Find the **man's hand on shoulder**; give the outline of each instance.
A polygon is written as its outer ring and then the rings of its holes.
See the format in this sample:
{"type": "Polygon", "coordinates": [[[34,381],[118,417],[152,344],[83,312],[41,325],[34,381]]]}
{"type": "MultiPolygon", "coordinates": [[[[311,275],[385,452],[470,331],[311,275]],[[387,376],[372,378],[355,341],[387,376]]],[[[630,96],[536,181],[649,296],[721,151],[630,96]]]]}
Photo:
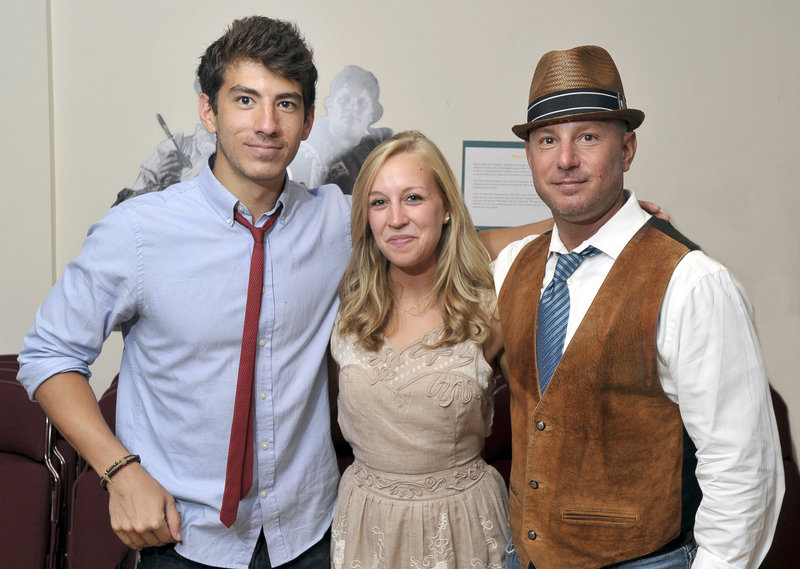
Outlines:
{"type": "Polygon", "coordinates": [[[553,225],[553,220],[549,218],[542,221],[530,223],[525,225],[509,227],[480,231],[478,235],[484,246],[489,254],[491,260],[496,259],[497,255],[509,244],[513,242],[524,238],[530,235],[538,235],[552,229],[553,225]]]}
{"type": "Polygon", "coordinates": [[[180,529],[181,520],[172,496],[138,464],[131,464],[116,474],[110,481],[107,487],[110,495],[109,509],[112,528],[123,543],[127,546],[137,550],[147,547],[160,546],[181,540],[180,529]]]}
{"type": "Polygon", "coordinates": [[[643,209],[648,213],[665,221],[670,221],[670,216],[664,212],[662,210],[660,206],[652,202],[643,200],[638,200],[639,205],[643,209]]]}

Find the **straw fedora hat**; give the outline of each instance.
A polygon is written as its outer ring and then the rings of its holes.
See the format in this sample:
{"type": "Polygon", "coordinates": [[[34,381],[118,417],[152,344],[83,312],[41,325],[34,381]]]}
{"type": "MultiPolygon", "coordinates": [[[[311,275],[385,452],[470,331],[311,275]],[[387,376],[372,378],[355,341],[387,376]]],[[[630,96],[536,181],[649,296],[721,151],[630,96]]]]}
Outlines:
{"type": "Polygon", "coordinates": [[[630,132],[644,121],[644,112],[627,108],[622,82],[617,68],[608,52],[601,47],[589,45],[562,51],[550,51],[543,56],[536,67],[531,83],[526,123],[512,126],[513,134],[525,140],[530,130],[551,123],[585,120],[616,119],[625,121],[630,132]]]}

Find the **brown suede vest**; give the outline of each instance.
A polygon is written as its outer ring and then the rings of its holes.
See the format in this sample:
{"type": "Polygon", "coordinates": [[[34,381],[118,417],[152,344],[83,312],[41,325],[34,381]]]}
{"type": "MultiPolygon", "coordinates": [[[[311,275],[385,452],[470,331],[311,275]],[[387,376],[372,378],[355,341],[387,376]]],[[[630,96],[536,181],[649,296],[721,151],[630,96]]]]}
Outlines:
{"type": "Polygon", "coordinates": [[[682,533],[684,431],[678,407],[664,394],[657,372],[656,332],[661,302],[674,267],[693,246],[664,222],[651,219],[632,239],[619,256],[567,348],[544,395],[540,399],[535,348],[537,310],[550,239],[548,234],[533,241],[520,252],[505,280],[499,299],[510,378],[513,459],[510,486],[510,516],[513,540],[524,568],[532,560],[537,569],[575,568],[590,569],[643,556],[659,549],[682,533]]]}

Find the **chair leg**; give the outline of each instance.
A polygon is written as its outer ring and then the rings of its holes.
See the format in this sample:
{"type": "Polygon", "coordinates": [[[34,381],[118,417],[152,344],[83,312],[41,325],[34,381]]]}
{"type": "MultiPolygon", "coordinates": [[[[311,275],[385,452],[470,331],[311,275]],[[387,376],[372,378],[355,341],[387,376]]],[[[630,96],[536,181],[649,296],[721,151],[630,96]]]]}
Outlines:
{"type": "Polygon", "coordinates": [[[62,569],[62,537],[63,519],[65,508],[65,488],[66,461],[56,446],[58,434],[48,417],[46,421],[46,447],[45,463],[50,473],[52,482],[51,494],[49,550],[47,560],[47,569],[62,569]]]}

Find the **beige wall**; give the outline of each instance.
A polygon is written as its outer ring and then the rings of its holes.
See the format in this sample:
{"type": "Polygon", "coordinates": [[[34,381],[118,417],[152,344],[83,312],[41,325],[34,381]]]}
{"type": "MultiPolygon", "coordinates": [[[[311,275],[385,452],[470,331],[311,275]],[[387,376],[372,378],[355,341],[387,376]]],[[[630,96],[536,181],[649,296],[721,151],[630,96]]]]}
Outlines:
{"type": "Polygon", "coordinates": [[[18,353],[23,334],[30,327],[35,310],[52,284],[53,266],[52,232],[53,228],[51,183],[52,163],[50,86],[48,48],[48,20],[45,2],[24,2],[14,6],[16,18],[0,17],[0,122],[3,132],[0,141],[0,165],[2,169],[2,182],[0,186],[0,310],[0,353],[18,353]]]}
{"type": "MultiPolygon", "coordinates": [[[[20,19],[2,21],[3,77],[12,86],[2,90],[4,180],[0,234],[5,278],[0,285],[3,305],[0,352],[16,352],[37,306],[51,284],[51,263],[56,276],[78,251],[89,224],[101,216],[123,186],[132,184],[143,161],[163,137],[153,115],[160,111],[174,130],[192,131],[197,119],[192,80],[199,55],[233,17],[258,13],[296,20],[314,48],[320,73],[320,103],[335,72],[351,62],[373,71],[380,81],[385,112],[381,126],[422,129],[440,145],[458,173],[463,139],[513,140],[509,125],[522,121],[532,69],[542,52],[587,43],[604,45],[621,68],[629,103],[648,115],[639,132],[639,150],[626,186],[666,207],[680,229],[732,269],[750,294],[771,382],[789,406],[795,442],[800,441],[800,384],[793,358],[800,345],[800,250],[795,219],[800,208],[800,167],[795,143],[800,126],[800,43],[796,38],[800,4],[793,1],[581,1],[550,3],[516,0],[493,2],[465,0],[453,11],[450,3],[409,0],[403,3],[306,1],[300,2],[186,0],[121,2],[65,0],[53,1],[49,37],[45,2],[40,0],[14,4],[20,19]],[[48,36],[52,43],[52,83],[48,83],[48,36]]],[[[99,390],[112,377],[119,359],[119,338],[113,338],[108,355],[97,365],[99,390]]]]}

